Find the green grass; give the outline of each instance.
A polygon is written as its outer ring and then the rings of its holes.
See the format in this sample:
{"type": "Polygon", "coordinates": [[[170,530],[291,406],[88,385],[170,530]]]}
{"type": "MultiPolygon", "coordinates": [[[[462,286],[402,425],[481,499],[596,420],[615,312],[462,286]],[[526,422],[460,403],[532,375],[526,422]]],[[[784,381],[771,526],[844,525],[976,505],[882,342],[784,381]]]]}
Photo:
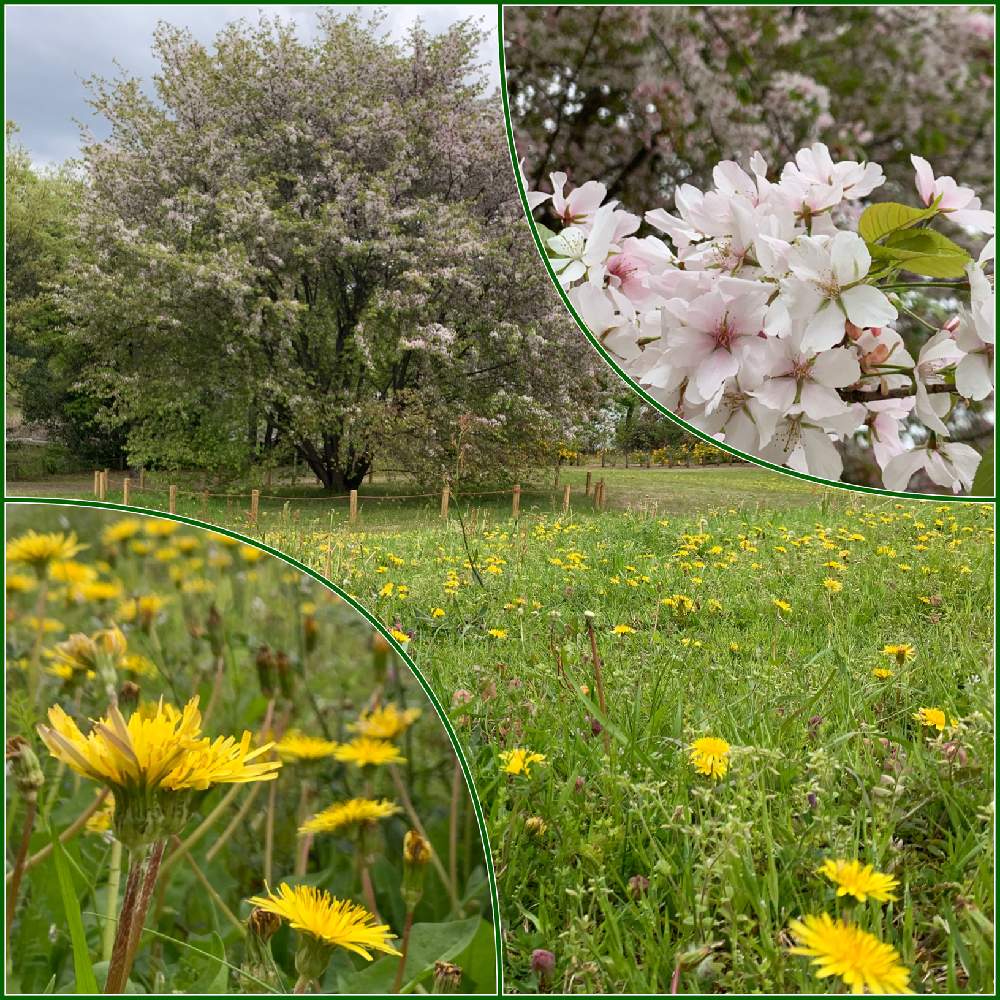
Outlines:
{"type": "Polygon", "coordinates": [[[992,988],[992,507],[865,499],[829,490],[782,510],[764,509],[750,489],[751,504],[702,504],[678,517],[580,511],[491,520],[471,530],[467,549],[457,524],[383,534],[324,532],[289,519],[270,527],[268,541],[322,568],[329,554],[332,578],[386,620],[414,634],[408,648],[446,704],[466,741],[489,824],[504,919],[507,987],[535,991],[530,952],[544,947],[557,955],[555,987],[576,992],[667,992],[679,963],[679,992],[811,992],[836,989],[836,980],[817,980],[806,959],[788,954],[790,920],[823,911],[851,919],[897,948],[918,991],[989,992],[992,988]],[[816,868],[828,857],[862,860],[899,879],[898,901],[885,905],[840,900],[816,868]],[[694,773],[686,752],[692,740],[709,733],[732,744],[730,772],[718,783],[694,773]],[[524,746],[547,757],[528,777],[502,774],[498,753],[524,746]],[[961,721],[947,736],[921,726],[912,717],[920,707],[940,707],[961,721]],[[585,612],[593,611],[608,708],[599,710],[585,612]],[[880,650],[899,641],[916,647],[915,660],[898,667],[880,650]],[[660,602],[678,593],[692,598],[689,615],[660,602]],[[634,899],[628,884],[635,875],[649,880],[649,890],[634,899]],[[530,816],[545,822],[541,837],[525,826],[530,816]],[[894,669],[887,681],[872,676],[877,665],[894,669]]]}
{"type": "Polygon", "coordinates": [[[582,470],[564,470],[575,497],[569,517],[561,513],[561,489],[523,495],[521,520],[511,520],[507,500],[455,502],[446,524],[433,497],[378,520],[363,507],[361,525],[350,531],[340,510],[266,507],[255,529],[234,509],[213,514],[221,524],[248,531],[323,571],[385,621],[413,635],[407,647],[446,706],[466,746],[487,816],[502,906],[507,989],[537,991],[530,953],[544,947],[557,956],[553,989],[574,992],[669,992],[676,973],[678,992],[837,992],[837,979],[815,979],[807,959],[789,954],[789,921],[822,911],[854,921],[897,949],[916,991],[973,993],[993,990],[993,831],[992,507],[856,497],[743,467],[699,470],[604,470],[612,510],[597,513],[581,494],[582,470]],[[839,898],[815,869],[828,857],[862,860],[899,879],[898,900],[885,905],[839,898]],[[687,755],[691,741],[708,733],[732,744],[729,772],[717,783],[694,772],[687,755]],[[498,754],[517,746],[546,756],[528,777],[503,774],[498,754]],[[920,726],[912,717],[920,707],[940,707],[960,721],[946,736],[920,726]],[[593,612],[608,707],[599,709],[586,613],[593,612]],[[899,667],[880,651],[896,641],[913,644],[917,658],[899,667]],[[679,593],[694,602],[689,614],[661,602],[679,593]],[[650,881],[643,894],[629,888],[635,875],[650,881]],[[873,677],[876,666],[892,666],[893,678],[873,677]]]}

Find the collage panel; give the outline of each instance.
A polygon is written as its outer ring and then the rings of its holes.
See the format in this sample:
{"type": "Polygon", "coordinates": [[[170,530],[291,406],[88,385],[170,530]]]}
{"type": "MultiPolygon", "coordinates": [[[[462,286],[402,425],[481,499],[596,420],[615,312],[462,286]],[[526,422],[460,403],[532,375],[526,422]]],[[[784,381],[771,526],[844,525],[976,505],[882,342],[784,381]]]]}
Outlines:
{"type": "Polygon", "coordinates": [[[6,585],[6,830],[17,851],[7,873],[7,993],[374,993],[434,991],[495,994],[497,981],[493,896],[477,810],[446,724],[390,640],[338,594],[297,568],[236,537],[162,518],[77,506],[20,503],[7,508],[6,585]]]}
{"type": "Polygon", "coordinates": [[[512,136],[540,249],[574,316],[607,361],[647,399],[701,433],[740,453],[813,478],[888,490],[993,497],[994,412],[993,13],[977,6],[505,5],[504,54],[512,136]]]}
{"type": "Polygon", "coordinates": [[[993,9],[973,6],[311,5],[153,7],[43,4],[5,9],[5,738],[6,993],[622,994],[990,994],[994,993],[994,578],[993,9]]]}

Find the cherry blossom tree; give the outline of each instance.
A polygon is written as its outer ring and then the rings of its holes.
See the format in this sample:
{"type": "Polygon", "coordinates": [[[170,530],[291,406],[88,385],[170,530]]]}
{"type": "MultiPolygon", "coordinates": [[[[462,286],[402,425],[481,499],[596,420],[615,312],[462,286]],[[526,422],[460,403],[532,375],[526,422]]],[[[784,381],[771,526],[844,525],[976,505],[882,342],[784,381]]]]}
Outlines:
{"type": "Polygon", "coordinates": [[[306,44],[280,19],[233,23],[207,48],[184,30],[162,24],[153,44],[160,66],[152,95],[136,79],[91,80],[94,108],[111,125],[108,140],[88,139],[84,153],[87,189],[81,230],[87,247],[63,293],[73,332],[92,358],[82,377],[111,399],[104,417],[129,427],[128,449],[133,462],[235,467],[270,447],[294,448],[328,489],[356,488],[377,456],[389,453],[421,480],[492,478],[537,462],[603,391],[602,379],[538,262],[511,175],[499,95],[489,94],[474,58],[481,32],[463,22],[434,37],[418,26],[402,44],[391,41],[374,18],[320,14],[317,38],[306,44]]]}

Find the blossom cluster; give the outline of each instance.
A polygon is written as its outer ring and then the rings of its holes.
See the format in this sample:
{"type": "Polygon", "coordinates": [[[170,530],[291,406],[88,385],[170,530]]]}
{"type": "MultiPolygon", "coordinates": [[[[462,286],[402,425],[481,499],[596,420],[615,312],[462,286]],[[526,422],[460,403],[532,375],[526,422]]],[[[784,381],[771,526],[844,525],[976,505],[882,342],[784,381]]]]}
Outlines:
{"type": "Polygon", "coordinates": [[[657,401],[700,430],[741,451],[823,479],[838,480],[844,471],[839,444],[855,437],[869,447],[887,488],[904,491],[917,471],[954,493],[970,491],[981,456],[970,444],[952,440],[946,420],[960,400],[982,402],[993,396],[994,292],[990,273],[995,244],[991,237],[975,259],[930,223],[943,219],[967,231],[993,234],[994,218],[973,191],[946,176],[936,178],[928,161],[913,155],[920,207],[887,202],[862,205],[886,180],[879,164],[834,160],[826,146],[819,142],[798,152],[772,180],[762,155],[754,153],[748,171],[732,160],[715,166],[711,191],[682,183],[675,192],[675,214],[658,207],[638,217],[607,198],[607,187],[595,180],[570,189],[565,172],[551,173],[552,192],[529,191],[530,209],[542,207],[558,222],[555,231],[538,226],[552,267],[579,316],[626,373],[657,401]],[[916,316],[914,293],[945,284],[944,304],[952,313],[944,325],[916,316]],[[933,333],[913,356],[899,329],[908,317],[933,333]],[[656,232],[640,234],[643,221],[656,232]]]}

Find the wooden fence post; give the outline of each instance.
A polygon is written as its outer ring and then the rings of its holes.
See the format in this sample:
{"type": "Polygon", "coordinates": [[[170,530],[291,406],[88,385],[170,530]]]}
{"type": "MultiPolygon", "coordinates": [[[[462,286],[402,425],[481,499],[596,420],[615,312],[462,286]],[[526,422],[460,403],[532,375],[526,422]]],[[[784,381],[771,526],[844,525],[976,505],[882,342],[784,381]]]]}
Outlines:
{"type": "Polygon", "coordinates": [[[139,474],[139,489],[141,490],[145,488],[145,469],[140,467],[139,474]]]}
{"type": "Polygon", "coordinates": [[[447,519],[450,499],[450,488],[447,482],[443,486],[441,498],[441,516],[443,519],[447,519]]]}
{"type": "Polygon", "coordinates": [[[100,491],[100,471],[95,469],[94,474],[93,491],[94,495],[99,497],[100,491]]]}
{"type": "Polygon", "coordinates": [[[592,477],[592,472],[588,470],[586,474],[585,489],[585,496],[590,496],[591,491],[592,477]]]}
{"type": "Polygon", "coordinates": [[[177,489],[177,485],[170,485],[168,492],[168,512],[172,514],[176,514],[177,489]]]}
{"type": "Polygon", "coordinates": [[[563,512],[568,513],[570,505],[571,485],[567,483],[564,487],[563,500],[563,512]]]}
{"type": "Polygon", "coordinates": [[[358,513],[358,492],[356,489],[350,491],[349,504],[349,519],[351,523],[356,522],[358,513]]]}
{"type": "Polygon", "coordinates": [[[201,502],[202,520],[208,520],[208,513],[209,493],[207,489],[203,489],[201,498],[202,504],[201,502]]]}
{"type": "Polygon", "coordinates": [[[127,476],[123,478],[122,487],[122,503],[127,506],[130,502],[130,491],[131,481],[130,477],[127,476]]]}
{"type": "Polygon", "coordinates": [[[516,518],[519,517],[520,508],[521,488],[520,484],[516,484],[513,488],[512,495],[512,517],[516,518]]]}
{"type": "Polygon", "coordinates": [[[107,491],[108,475],[107,470],[99,472],[99,481],[98,498],[102,501],[106,499],[107,491]]]}
{"type": "Polygon", "coordinates": [[[595,508],[599,510],[603,509],[604,499],[604,481],[602,477],[596,484],[594,494],[594,500],[595,508]]]}
{"type": "Polygon", "coordinates": [[[258,519],[260,491],[259,489],[252,489],[251,494],[250,519],[252,523],[256,524],[258,519]]]}

